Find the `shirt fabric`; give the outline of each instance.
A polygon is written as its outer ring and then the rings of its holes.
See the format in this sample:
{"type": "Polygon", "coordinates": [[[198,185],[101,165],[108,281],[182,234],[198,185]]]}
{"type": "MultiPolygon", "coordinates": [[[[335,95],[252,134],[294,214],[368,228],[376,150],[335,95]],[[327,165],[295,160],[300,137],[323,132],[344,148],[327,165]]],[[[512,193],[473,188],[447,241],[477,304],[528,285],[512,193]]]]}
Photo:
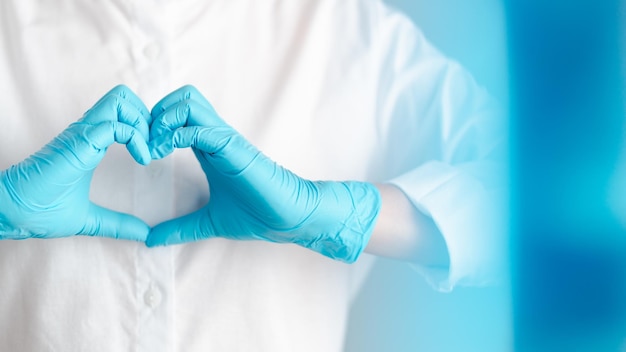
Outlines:
{"type": "MultiPolygon", "coordinates": [[[[268,156],[304,178],[323,180],[357,180],[394,183],[402,189],[418,209],[434,218],[447,243],[451,261],[450,269],[416,267],[439,290],[448,290],[457,284],[483,284],[492,281],[502,234],[495,231],[493,194],[497,186],[496,150],[502,141],[501,122],[488,96],[458,64],[437,52],[406,17],[376,0],[308,0],[290,1],[214,0],[60,1],[10,0],[0,2],[0,168],[5,169],[31,155],[78,118],[115,84],[127,84],[150,107],[169,92],[185,84],[194,84],[211,102],[221,116],[268,156]]],[[[341,351],[350,301],[373,258],[366,255],[350,266],[294,245],[215,239],[164,248],[147,248],[142,243],[78,236],[58,240],[0,241],[0,351],[341,351]]],[[[90,198],[101,206],[134,214],[152,225],[197,209],[208,201],[207,180],[190,150],[177,150],[172,156],[143,167],[134,162],[122,145],[113,145],[94,174],[90,198]]]]}

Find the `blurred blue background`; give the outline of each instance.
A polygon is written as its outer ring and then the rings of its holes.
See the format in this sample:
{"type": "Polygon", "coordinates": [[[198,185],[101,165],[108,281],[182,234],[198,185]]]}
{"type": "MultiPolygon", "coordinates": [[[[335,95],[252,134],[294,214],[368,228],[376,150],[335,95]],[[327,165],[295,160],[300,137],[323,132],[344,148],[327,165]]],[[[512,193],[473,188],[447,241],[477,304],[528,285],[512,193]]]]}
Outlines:
{"type": "Polygon", "coordinates": [[[626,229],[623,222],[626,199],[626,175],[620,160],[624,159],[624,28],[624,5],[622,0],[589,1],[585,0],[561,1],[511,0],[506,3],[510,73],[511,149],[511,225],[513,264],[513,292],[516,351],[626,351],[626,229]]]}
{"type": "Polygon", "coordinates": [[[510,109],[510,182],[511,290],[496,288],[459,288],[450,294],[436,293],[403,264],[384,260],[378,262],[357,299],[352,313],[346,349],[350,352],[389,351],[626,351],[626,124],[625,120],[626,84],[626,1],[622,0],[510,0],[506,1],[486,0],[387,0],[389,4],[404,11],[444,53],[460,62],[497,98],[510,109]]]}

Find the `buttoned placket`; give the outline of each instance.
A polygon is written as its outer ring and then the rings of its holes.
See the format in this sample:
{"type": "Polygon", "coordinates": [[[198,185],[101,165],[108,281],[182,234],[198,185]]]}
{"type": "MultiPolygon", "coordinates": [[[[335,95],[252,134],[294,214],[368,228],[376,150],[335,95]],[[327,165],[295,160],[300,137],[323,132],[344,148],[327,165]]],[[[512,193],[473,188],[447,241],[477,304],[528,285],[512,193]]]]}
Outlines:
{"type": "MultiPolygon", "coordinates": [[[[174,268],[172,247],[148,248],[140,244],[137,249],[136,262],[136,291],[137,323],[135,352],[167,352],[174,351],[174,331],[173,326],[174,304],[174,268]]],[[[161,7],[165,5],[150,2],[150,4],[136,4],[134,34],[130,42],[137,82],[136,93],[146,104],[149,110],[166,92],[169,78],[169,62],[167,52],[167,21],[161,16],[168,12],[161,7]]],[[[134,212],[152,226],[174,216],[174,175],[172,157],[161,160],[153,160],[149,166],[136,168],[134,176],[134,212]]]]}

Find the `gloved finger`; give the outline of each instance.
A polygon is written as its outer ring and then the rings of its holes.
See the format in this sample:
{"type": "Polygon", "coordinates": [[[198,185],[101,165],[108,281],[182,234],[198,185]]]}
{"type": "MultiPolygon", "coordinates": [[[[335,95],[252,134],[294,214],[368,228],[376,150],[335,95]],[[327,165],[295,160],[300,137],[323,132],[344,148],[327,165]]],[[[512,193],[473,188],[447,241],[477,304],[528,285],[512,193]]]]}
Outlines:
{"type": "Polygon", "coordinates": [[[149,110],[142,101],[131,89],[124,85],[118,85],[112,89],[106,94],[118,95],[132,104],[139,111],[146,121],[149,126],[152,121],[152,116],[149,110]]]}
{"type": "Polygon", "coordinates": [[[215,111],[211,104],[208,101],[194,86],[190,85],[186,85],[170,93],[159,101],[152,109],[152,114],[153,118],[156,118],[162,114],[166,110],[173,105],[183,101],[189,100],[193,100],[197,102],[209,110],[215,111]]]}
{"type": "Polygon", "coordinates": [[[164,133],[155,138],[151,139],[148,145],[151,157],[154,160],[158,160],[164,158],[172,153],[176,148],[176,144],[173,140],[174,136],[174,131],[169,131],[171,132],[164,133]]]}
{"type": "Polygon", "coordinates": [[[117,85],[101,97],[94,105],[94,106],[98,105],[101,101],[105,100],[106,97],[111,95],[119,97],[127,101],[133,105],[139,112],[144,118],[149,125],[152,121],[152,117],[149,110],[142,101],[130,88],[125,85],[117,85]]]}
{"type": "Polygon", "coordinates": [[[229,127],[212,127],[192,126],[180,128],[150,142],[150,151],[153,159],[160,159],[172,153],[174,149],[193,147],[200,160],[204,159],[222,174],[236,175],[240,173],[256,161],[256,175],[263,175],[262,179],[268,179],[280,169],[274,162],[262,155],[260,151],[234,130],[229,127]]]}
{"type": "Polygon", "coordinates": [[[125,144],[132,157],[139,163],[143,165],[149,164],[151,160],[150,152],[146,141],[136,128],[130,126],[119,122],[107,121],[109,122],[103,122],[93,126],[89,126],[85,131],[84,134],[95,149],[100,150],[106,149],[115,142],[125,144]]]}
{"type": "Polygon", "coordinates": [[[140,219],[131,215],[110,210],[91,203],[88,217],[84,226],[80,234],[85,235],[137,241],[144,242],[147,238],[150,231],[150,227],[140,219]]]}
{"type": "Polygon", "coordinates": [[[226,124],[212,109],[208,109],[203,105],[194,100],[184,100],[168,107],[164,112],[157,117],[155,117],[150,130],[150,138],[152,139],[181,127],[186,126],[221,126],[226,124]]]}
{"type": "Polygon", "coordinates": [[[145,244],[149,247],[172,245],[196,241],[209,238],[211,231],[207,231],[210,224],[209,220],[204,214],[204,208],[193,213],[174,219],[161,223],[151,229],[145,244]]]}
{"type": "Polygon", "coordinates": [[[210,154],[214,154],[221,150],[238,135],[231,127],[215,127],[191,126],[189,127],[182,127],[158,136],[150,141],[149,147],[152,158],[156,159],[160,159],[170,154],[177,148],[186,148],[193,147],[203,152],[210,154]]]}
{"type": "Polygon", "coordinates": [[[107,121],[119,121],[136,128],[141,134],[146,141],[149,137],[149,126],[148,121],[136,107],[128,101],[118,95],[112,94],[107,94],[87,112],[85,114],[82,120],[83,122],[91,124],[96,124],[107,121]]]}

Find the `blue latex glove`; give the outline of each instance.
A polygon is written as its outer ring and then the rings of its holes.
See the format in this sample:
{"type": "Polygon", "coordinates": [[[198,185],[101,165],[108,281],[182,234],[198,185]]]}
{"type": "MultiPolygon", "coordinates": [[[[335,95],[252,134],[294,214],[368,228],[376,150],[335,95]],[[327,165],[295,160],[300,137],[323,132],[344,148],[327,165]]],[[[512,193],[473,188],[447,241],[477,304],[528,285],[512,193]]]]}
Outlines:
{"type": "Polygon", "coordinates": [[[194,87],[186,86],[165,97],[152,109],[153,121],[150,132],[152,158],[157,159],[169,155],[176,148],[192,147],[208,179],[210,190],[210,198],[208,204],[196,212],[161,224],[152,229],[147,241],[148,246],[166,245],[219,237],[242,240],[257,239],[283,243],[294,243],[313,250],[331,258],[347,262],[354,262],[367,244],[380,208],[380,195],[372,184],[361,182],[314,182],[303,179],[275,163],[260,152],[235,130],[220,119],[212,107],[194,87]]]}
{"type": "Polygon", "coordinates": [[[126,144],[128,150],[135,160],[142,164],[148,164],[151,160],[147,143],[151,115],[134,93],[124,86],[118,86],[101,98],[79,121],[72,124],[52,141],[32,156],[0,173],[0,239],[51,238],[78,235],[102,236],[141,241],[145,241],[150,229],[147,224],[135,217],[105,209],[90,202],[89,197],[90,184],[93,172],[103,157],[108,147],[115,142],[126,144]]]}

